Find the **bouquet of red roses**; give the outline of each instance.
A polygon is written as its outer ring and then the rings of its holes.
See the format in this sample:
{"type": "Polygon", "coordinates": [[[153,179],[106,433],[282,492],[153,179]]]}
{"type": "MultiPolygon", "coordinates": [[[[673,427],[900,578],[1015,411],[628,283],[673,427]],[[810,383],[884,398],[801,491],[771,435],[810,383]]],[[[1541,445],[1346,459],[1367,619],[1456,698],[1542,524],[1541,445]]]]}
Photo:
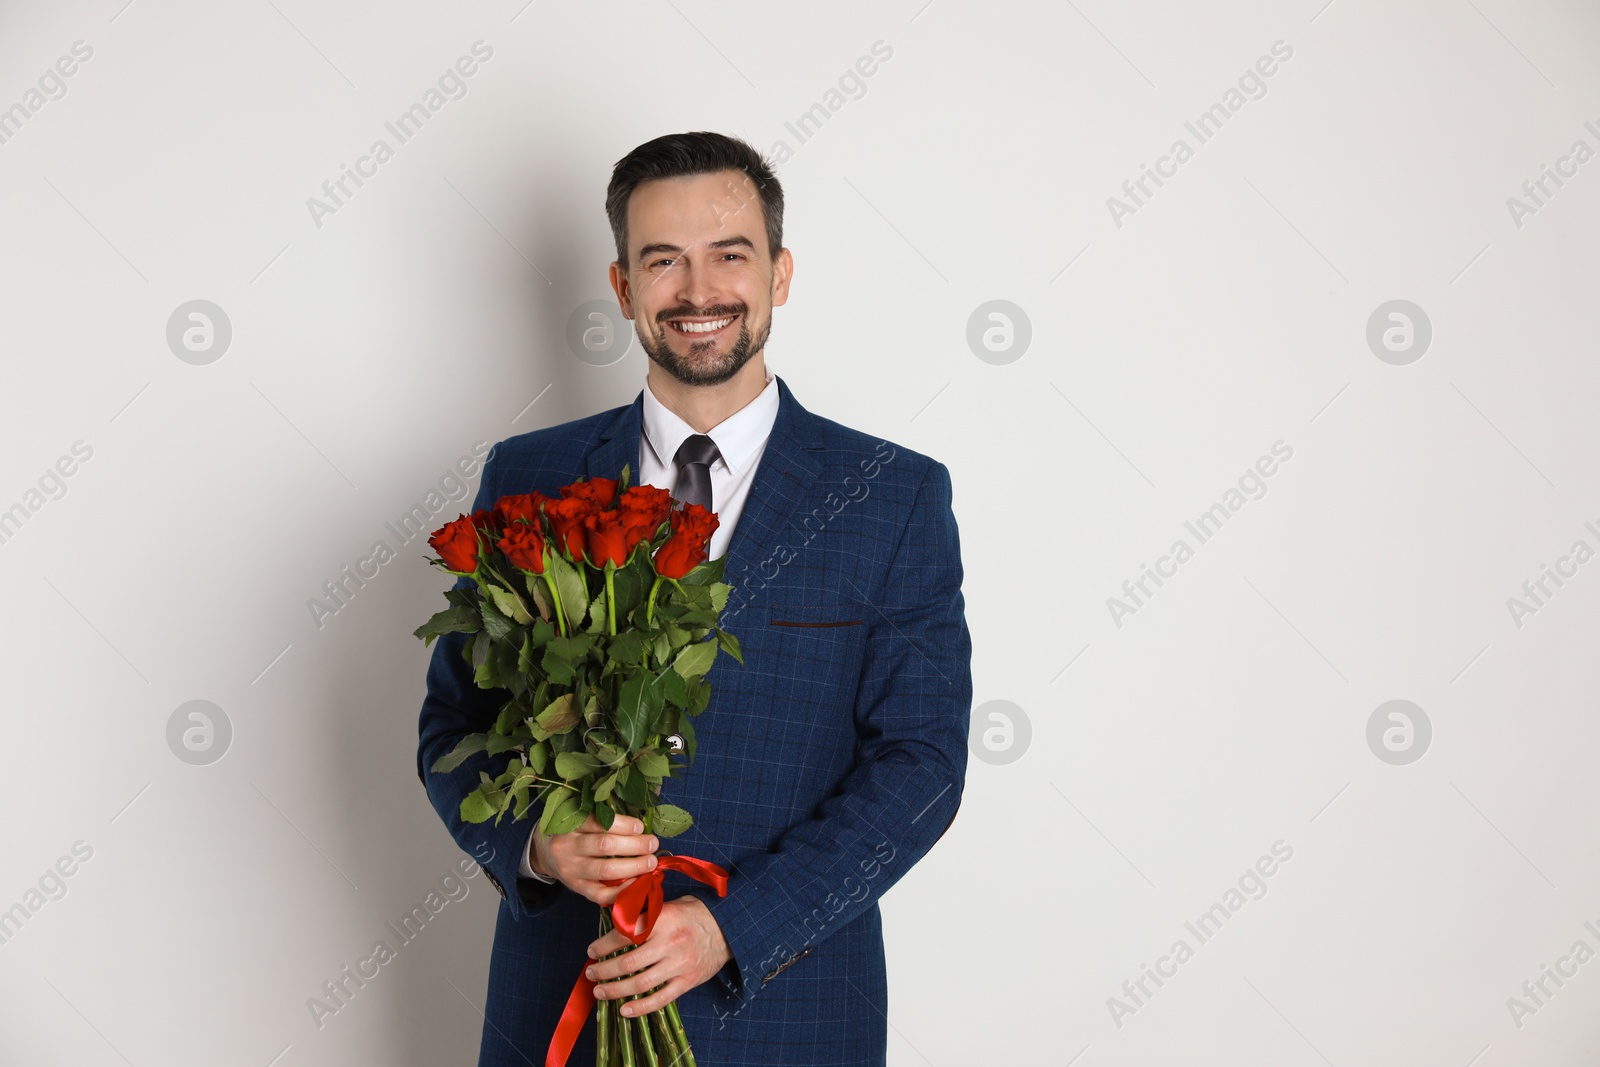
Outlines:
{"type": "MultiPolygon", "coordinates": [[[[725,559],[707,559],[718,516],[697,504],[676,506],[666,489],[628,485],[627,467],[619,479],[589,478],[561,488],[557,498],[535,493],[504,496],[493,507],[454,520],[432,534],[433,565],[472,581],[445,593],[451,605],[414,631],[427,644],[442,633],[470,633],[462,652],[480,689],[503,689],[508,696],[489,731],[467,735],[431,769],[447,773],[478,752],[510,757],[501,775],[480,772],[480,785],[461,802],[460,815],[468,822],[524,818],[536,803],[542,804],[538,829],[549,836],[575,830],[591,815],[608,830],[618,812],[641,819],[647,832],[668,839],[692,826],[691,813],[660,799],[663,783],[684,767],[670,757],[681,754],[691,763],[697,748],[693,720],[709,703],[711,689],[706,677],[720,649],[743,663],[737,639],[717,624],[731,588],[721,581],[725,559]]],[[[675,1003],[646,1016],[622,1017],[613,999],[598,1001],[598,1067],[694,1064],[675,1003]]],[[[725,892],[727,872],[702,860],[664,854],[654,870],[634,880],[600,916],[600,934],[620,928],[636,946],[646,940],[662,904],[661,876],[676,869],[725,892]]],[[[593,983],[581,974],[551,1049],[563,1063],[594,1000],[593,983]]]]}

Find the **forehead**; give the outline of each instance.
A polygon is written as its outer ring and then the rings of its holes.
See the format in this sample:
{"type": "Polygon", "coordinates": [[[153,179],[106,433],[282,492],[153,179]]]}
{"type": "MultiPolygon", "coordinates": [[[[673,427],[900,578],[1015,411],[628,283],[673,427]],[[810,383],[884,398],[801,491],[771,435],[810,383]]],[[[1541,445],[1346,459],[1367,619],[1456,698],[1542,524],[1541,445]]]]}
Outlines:
{"type": "Polygon", "coordinates": [[[653,180],[639,184],[631,194],[628,205],[628,237],[631,255],[649,244],[665,243],[684,248],[734,236],[745,236],[760,250],[765,250],[764,221],[758,196],[747,175],[737,169],[720,172],[653,180]]]}

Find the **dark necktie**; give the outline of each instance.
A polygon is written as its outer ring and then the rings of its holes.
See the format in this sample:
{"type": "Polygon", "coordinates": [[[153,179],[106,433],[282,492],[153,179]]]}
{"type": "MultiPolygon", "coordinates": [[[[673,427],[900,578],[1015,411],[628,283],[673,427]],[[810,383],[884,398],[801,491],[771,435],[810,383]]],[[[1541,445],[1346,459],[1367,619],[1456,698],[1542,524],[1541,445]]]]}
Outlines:
{"type": "Polygon", "coordinates": [[[712,491],[709,467],[720,455],[716,445],[712,439],[705,435],[695,434],[685,439],[675,455],[674,462],[678,470],[675,497],[682,502],[699,504],[709,510],[713,509],[712,491]]]}

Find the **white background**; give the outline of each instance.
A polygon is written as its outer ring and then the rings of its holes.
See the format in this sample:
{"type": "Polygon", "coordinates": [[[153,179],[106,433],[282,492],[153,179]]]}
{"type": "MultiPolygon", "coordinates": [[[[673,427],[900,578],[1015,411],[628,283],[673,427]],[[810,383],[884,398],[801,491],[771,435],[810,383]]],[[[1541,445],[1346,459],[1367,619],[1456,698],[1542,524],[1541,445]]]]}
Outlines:
{"type": "Polygon", "coordinates": [[[0,908],[17,903],[78,840],[94,854],[0,951],[0,1059],[9,1065],[425,1065],[474,1062],[497,895],[481,877],[321,1030],[305,1004],[461,859],[413,774],[426,651],[409,632],[440,604],[441,581],[414,542],[319,629],[306,605],[474,445],[631,401],[644,380],[640,349],[603,368],[576,359],[564,337],[574,307],[609,295],[603,193],[613,162],[659,133],[712,128],[793,153],[780,167],[797,275],[767,353],[803,405],[949,464],[961,530],[976,702],[1013,701],[1032,725],[1021,759],[972,759],[961,816],[935,850],[885,897],[892,1064],[1568,1065],[1600,1057],[1600,961],[1591,961],[1519,1026],[1506,1002],[1600,923],[1594,694],[1600,562],[1590,561],[1519,627],[1506,602],[1580,539],[1600,550],[1592,318],[1600,163],[1590,162],[1518,225],[1506,202],[1600,125],[1599,13],[1588,3],[1452,0],[1177,3],[614,4],[102,0],[5,6],[0,17],[0,108],[17,103],[77,40],[94,55],[0,147],[1,509],[19,502],[78,440],[93,456],[0,547],[6,689],[0,908]],[[311,198],[480,39],[494,55],[336,214],[312,221],[311,198]],[[208,366],[180,362],[165,340],[168,316],[190,299],[213,300],[232,322],[232,346],[208,366]],[[1367,719],[1392,698],[1419,704],[1434,730],[1423,759],[1392,766],[1368,748],[1367,719]],[[221,706],[234,733],[222,760],[193,767],[168,749],[167,720],[195,698],[221,706]],[[1434,336],[1422,359],[1393,366],[1367,346],[1368,316],[1395,298],[1421,306],[1434,336]],[[980,361],[965,340],[969,315],[994,298],[1023,308],[1033,340],[1011,363],[980,361]],[[1204,946],[1185,929],[1280,839],[1294,855],[1204,946]],[[1206,545],[1184,530],[1280,439],[1294,454],[1206,545]],[[1185,129],[1279,40],[1294,52],[1207,144],[1185,129]],[[786,129],[880,40],[894,52],[805,144],[786,129]],[[1119,627],[1106,603],[1182,536],[1196,555],[1119,627]],[[1182,137],[1196,152],[1120,226],[1106,202],[1182,137]],[[1196,954],[1130,1016],[1107,1003],[1182,937],[1196,954]]]}

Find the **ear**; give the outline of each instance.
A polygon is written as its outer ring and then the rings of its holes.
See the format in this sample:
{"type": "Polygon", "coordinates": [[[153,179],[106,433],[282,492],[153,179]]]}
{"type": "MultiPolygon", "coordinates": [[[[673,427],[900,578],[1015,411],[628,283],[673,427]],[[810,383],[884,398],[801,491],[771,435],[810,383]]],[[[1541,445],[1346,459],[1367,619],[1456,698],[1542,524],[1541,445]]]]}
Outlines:
{"type": "Polygon", "coordinates": [[[618,262],[612,262],[609,267],[609,281],[618,298],[619,306],[624,317],[630,320],[634,319],[634,313],[631,296],[631,288],[626,272],[618,262]]]}
{"type": "Polygon", "coordinates": [[[781,248],[773,264],[772,306],[783,306],[787,300],[793,269],[793,260],[789,248],[781,248]]]}

